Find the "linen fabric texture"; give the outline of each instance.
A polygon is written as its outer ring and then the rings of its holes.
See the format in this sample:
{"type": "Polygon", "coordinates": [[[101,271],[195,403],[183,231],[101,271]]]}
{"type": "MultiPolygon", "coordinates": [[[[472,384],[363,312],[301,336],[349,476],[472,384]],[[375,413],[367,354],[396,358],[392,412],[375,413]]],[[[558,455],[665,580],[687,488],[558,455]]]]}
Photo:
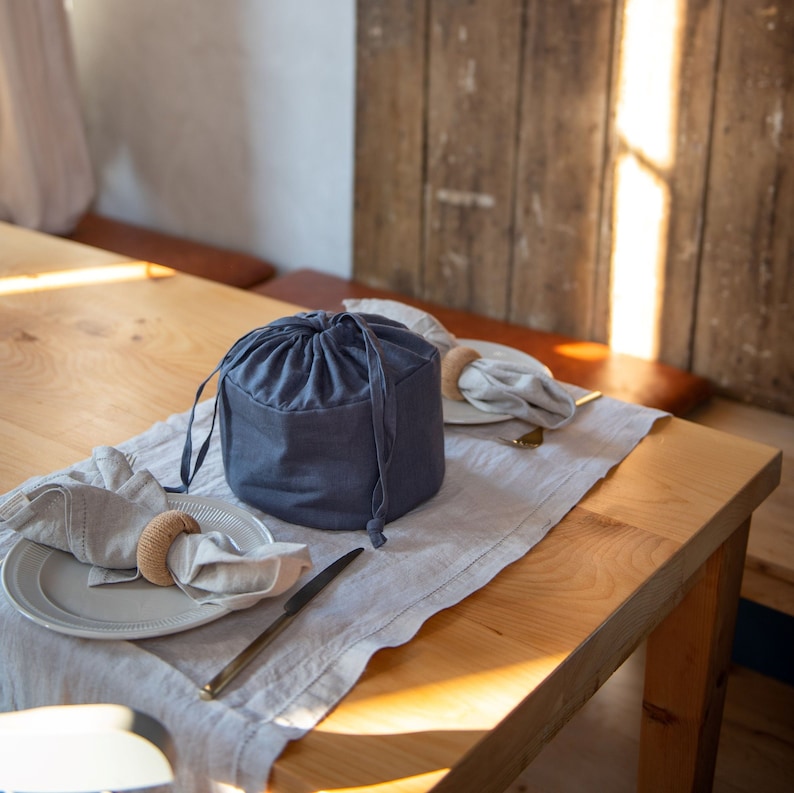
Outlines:
{"type": "MultiPolygon", "coordinates": [[[[444,442],[440,382],[440,356],[435,346],[397,321],[377,315],[315,311],[279,319],[240,338],[198,390],[196,404],[207,382],[218,372],[216,414],[219,418],[224,471],[230,488],[240,500],[280,519],[318,529],[337,530],[366,529],[375,548],[385,543],[384,526],[436,494],[444,478],[444,442]]],[[[182,459],[182,489],[187,489],[206,455],[211,435],[204,441],[191,474],[192,443],[190,423],[182,459]]]]}

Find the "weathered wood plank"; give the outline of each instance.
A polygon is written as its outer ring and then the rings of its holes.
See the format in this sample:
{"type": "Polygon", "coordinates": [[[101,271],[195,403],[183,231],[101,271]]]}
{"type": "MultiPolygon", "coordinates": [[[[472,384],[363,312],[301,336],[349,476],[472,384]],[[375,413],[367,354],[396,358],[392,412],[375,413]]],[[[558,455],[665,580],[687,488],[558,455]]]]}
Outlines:
{"type": "Polygon", "coordinates": [[[688,369],[691,364],[692,336],[695,323],[697,287],[704,218],[704,196],[706,188],[719,39],[723,0],[691,0],[679,6],[682,14],[678,32],[678,76],[674,94],[676,102],[673,136],[672,162],[668,173],[662,174],[668,181],[670,196],[666,253],[662,291],[662,307],[658,332],[658,358],[677,367],[688,369]]]}
{"type": "Polygon", "coordinates": [[[417,294],[421,283],[421,268],[425,83],[426,4],[424,0],[359,0],[357,4],[357,49],[354,236],[354,272],[357,278],[373,286],[388,287],[409,294],[417,294]]]}
{"type": "Polygon", "coordinates": [[[589,325],[586,338],[603,343],[608,343],[610,328],[610,306],[612,283],[612,247],[614,243],[614,217],[615,167],[621,144],[616,125],[616,97],[618,93],[621,63],[621,50],[620,43],[623,33],[624,1],[616,0],[613,20],[608,89],[608,109],[605,132],[604,165],[599,183],[600,197],[598,224],[598,239],[595,254],[593,299],[589,314],[589,325]]]}
{"type": "Polygon", "coordinates": [[[502,319],[506,312],[512,222],[517,103],[522,21],[522,0],[493,0],[487,3],[451,0],[431,3],[427,143],[427,217],[424,298],[502,319]]]}
{"type": "Polygon", "coordinates": [[[790,0],[773,4],[758,0],[725,0],[725,7],[703,251],[693,361],[693,371],[711,378],[723,393],[767,408],[794,413],[794,278],[791,271],[794,260],[794,181],[792,177],[792,152],[794,148],[794,2],[790,0]]]}
{"type": "Polygon", "coordinates": [[[510,294],[510,320],[542,329],[584,337],[589,334],[594,303],[595,271],[605,136],[608,110],[614,0],[572,4],[529,0],[527,16],[527,42],[524,60],[517,184],[516,242],[510,294]]]}

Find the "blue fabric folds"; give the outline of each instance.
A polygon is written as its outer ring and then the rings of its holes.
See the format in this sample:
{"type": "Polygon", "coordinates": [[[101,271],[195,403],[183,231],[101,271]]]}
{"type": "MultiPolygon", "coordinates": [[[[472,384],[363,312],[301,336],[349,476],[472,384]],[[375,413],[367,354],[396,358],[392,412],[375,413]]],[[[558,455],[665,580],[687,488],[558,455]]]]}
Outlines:
{"type": "MultiPolygon", "coordinates": [[[[379,316],[345,312],[334,314],[318,311],[280,319],[250,332],[236,342],[196,394],[196,404],[207,382],[219,372],[216,413],[219,418],[224,469],[230,489],[243,501],[283,520],[316,528],[336,530],[366,529],[375,548],[384,543],[383,526],[436,494],[444,477],[444,445],[440,382],[440,357],[436,347],[395,321],[379,316]]],[[[208,450],[210,437],[202,443],[191,474],[192,442],[189,425],[182,461],[182,490],[188,489],[208,450]]]]}

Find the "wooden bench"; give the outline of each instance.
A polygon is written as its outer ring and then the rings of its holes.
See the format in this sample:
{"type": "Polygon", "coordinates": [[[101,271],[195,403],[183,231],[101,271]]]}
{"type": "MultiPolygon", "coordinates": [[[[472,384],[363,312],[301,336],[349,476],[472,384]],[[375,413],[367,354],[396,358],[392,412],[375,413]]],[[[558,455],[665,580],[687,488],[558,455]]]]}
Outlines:
{"type": "Polygon", "coordinates": [[[252,255],[228,250],[178,237],[88,212],[68,237],[72,240],[146,261],[151,261],[184,272],[242,288],[248,288],[262,283],[273,277],[276,271],[273,265],[252,255]]]}
{"type": "Polygon", "coordinates": [[[311,309],[340,310],[344,298],[378,297],[398,300],[427,310],[459,338],[485,339],[523,350],[549,366],[557,379],[591,389],[597,389],[608,395],[626,401],[658,408],[682,416],[709,398],[713,390],[708,380],[673,367],[614,352],[604,345],[531,329],[422,301],[394,292],[369,287],[353,281],[305,269],[295,271],[253,287],[253,291],[311,309]]]}

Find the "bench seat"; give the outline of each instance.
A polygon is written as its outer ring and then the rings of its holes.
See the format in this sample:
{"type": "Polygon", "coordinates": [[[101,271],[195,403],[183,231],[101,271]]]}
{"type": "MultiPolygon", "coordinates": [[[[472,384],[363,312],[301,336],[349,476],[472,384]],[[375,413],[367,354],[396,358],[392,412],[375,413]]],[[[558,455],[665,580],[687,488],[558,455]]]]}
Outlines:
{"type": "Polygon", "coordinates": [[[262,283],[274,276],[276,268],[268,262],[251,255],[224,249],[131,224],[92,213],[86,213],[72,232],[64,236],[77,242],[112,251],[141,260],[154,262],[180,271],[237,287],[248,288],[262,283]]]}

